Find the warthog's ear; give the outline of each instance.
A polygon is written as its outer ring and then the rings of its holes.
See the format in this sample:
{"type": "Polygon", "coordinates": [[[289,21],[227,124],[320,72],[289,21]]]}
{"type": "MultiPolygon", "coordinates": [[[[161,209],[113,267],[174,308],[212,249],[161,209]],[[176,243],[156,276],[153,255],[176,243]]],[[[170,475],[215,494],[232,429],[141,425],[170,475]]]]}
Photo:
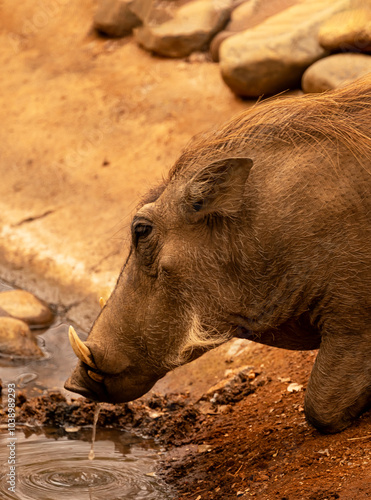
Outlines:
{"type": "Polygon", "coordinates": [[[193,212],[203,216],[209,214],[213,214],[223,216],[233,216],[240,208],[242,204],[245,185],[251,169],[253,165],[253,161],[248,158],[228,158],[216,161],[204,167],[191,178],[186,187],[185,194],[186,204],[193,212]]]}

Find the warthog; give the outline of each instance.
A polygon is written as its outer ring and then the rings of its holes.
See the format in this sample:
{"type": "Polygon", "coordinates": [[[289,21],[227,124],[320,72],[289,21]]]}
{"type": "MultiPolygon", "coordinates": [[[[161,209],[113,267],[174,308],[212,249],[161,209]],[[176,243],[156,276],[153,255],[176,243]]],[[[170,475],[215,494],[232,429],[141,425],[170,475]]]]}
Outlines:
{"type": "Polygon", "coordinates": [[[123,402],[139,398],[171,369],[195,359],[206,351],[234,337],[240,337],[277,347],[302,350],[319,349],[305,396],[305,410],[308,421],[324,432],[336,432],[344,428],[371,404],[371,82],[370,78],[330,93],[269,101],[248,110],[219,129],[195,138],[178,159],[163,184],[150,191],[137,210],[131,225],[132,241],[129,255],[113,292],[93,326],[86,343],[81,342],[74,331],[70,329],[70,341],[80,361],[65,387],[96,401],[123,402]]]}

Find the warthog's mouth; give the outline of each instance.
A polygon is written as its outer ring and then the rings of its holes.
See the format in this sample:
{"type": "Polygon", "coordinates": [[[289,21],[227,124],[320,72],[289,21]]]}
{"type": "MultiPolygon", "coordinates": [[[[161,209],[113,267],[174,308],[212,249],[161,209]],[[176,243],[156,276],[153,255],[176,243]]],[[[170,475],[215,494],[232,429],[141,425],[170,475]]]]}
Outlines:
{"type": "Polygon", "coordinates": [[[128,359],[123,356],[114,358],[114,363],[106,365],[112,370],[110,373],[102,372],[97,365],[95,361],[97,350],[91,350],[91,346],[81,341],[72,326],[69,328],[69,337],[71,345],[75,353],[79,360],[78,364],[71,376],[65,383],[65,388],[70,391],[80,394],[85,397],[94,401],[112,403],[122,403],[134,400],[140,397],[150,390],[157,381],[166,374],[166,371],[154,371],[151,366],[138,364],[131,365],[128,359]]]}
{"type": "Polygon", "coordinates": [[[117,375],[105,375],[101,382],[96,381],[89,376],[89,368],[80,361],[71,376],[65,383],[64,387],[68,390],[79,394],[91,400],[99,402],[105,402],[115,404],[122,403],[134,400],[140,397],[149,391],[161,376],[152,374],[152,376],[141,374],[143,373],[132,372],[129,370],[117,375]]]}
{"type": "Polygon", "coordinates": [[[65,383],[64,388],[67,390],[81,395],[88,399],[95,400],[93,401],[98,401],[99,399],[96,394],[92,393],[91,390],[88,389],[84,387],[78,386],[73,384],[69,378],[65,383]]]}
{"type": "Polygon", "coordinates": [[[94,401],[104,401],[109,402],[110,397],[107,391],[102,378],[102,381],[94,380],[89,376],[87,371],[81,362],[80,362],[69,379],[65,383],[64,387],[69,391],[77,393],[85,397],[94,401]]]}

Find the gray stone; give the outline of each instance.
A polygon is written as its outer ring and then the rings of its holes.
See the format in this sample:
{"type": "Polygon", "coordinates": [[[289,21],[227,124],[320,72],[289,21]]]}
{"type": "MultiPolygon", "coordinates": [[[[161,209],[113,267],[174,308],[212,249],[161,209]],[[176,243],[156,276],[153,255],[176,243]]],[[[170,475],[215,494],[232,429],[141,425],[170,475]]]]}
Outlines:
{"type": "Polygon", "coordinates": [[[135,36],[138,43],[146,49],[167,57],[183,57],[187,56],[193,52],[203,49],[209,42],[216,32],[220,31],[228,20],[231,8],[231,4],[229,0],[221,0],[217,1],[209,0],[197,0],[186,4],[175,11],[173,19],[167,21],[159,25],[146,25],[135,30],[135,36]]]}
{"type": "Polygon", "coordinates": [[[265,0],[247,0],[242,3],[238,3],[231,13],[231,18],[225,29],[217,34],[212,41],[210,45],[210,50],[211,56],[214,61],[219,61],[219,49],[221,44],[224,40],[237,33],[254,27],[260,24],[269,18],[298,3],[301,0],[271,0],[268,2],[265,0]]]}
{"type": "Polygon", "coordinates": [[[353,8],[337,14],[332,17],[322,25],[319,31],[319,43],[327,50],[332,51],[371,52],[371,4],[368,8],[353,8]]]}
{"type": "Polygon", "coordinates": [[[352,82],[368,74],[371,76],[371,56],[363,54],[347,53],[343,54],[336,54],[325,58],[318,61],[308,68],[304,74],[302,80],[302,88],[304,92],[309,93],[322,92],[328,90],[334,89],[352,82]]]}
{"type": "Polygon", "coordinates": [[[335,13],[349,6],[349,0],[319,0],[311,1],[307,0],[270,18],[256,27],[235,35],[224,41],[220,48],[220,66],[223,79],[232,90],[239,95],[255,97],[265,94],[274,94],[298,86],[305,69],[319,59],[328,54],[318,43],[318,31],[321,24],[335,13]]]}
{"type": "Polygon", "coordinates": [[[0,317],[0,354],[8,356],[14,356],[18,358],[42,358],[44,355],[37,343],[36,339],[31,332],[28,325],[22,321],[11,317],[0,317]]]}
{"type": "Polygon", "coordinates": [[[31,293],[21,290],[11,290],[0,293],[0,308],[3,312],[1,316],[5,313],[14,318],[19,319],[30,325],[39,326],[46,326],[51,324],[54,318],[54,315],[47,305],[42,301],[38,299],[31,293]]]}
{"type": "Polygon", "coordinates": [[[131,33],[133,28],[141,24],[141,20],[134,11],[140,12],[145,16],[145,5],[141,11],[137,1],[138,0],[99,0],[98,7],[94,19],[94,28],[110,36],[117,37],[121,37],[131,33]]]}

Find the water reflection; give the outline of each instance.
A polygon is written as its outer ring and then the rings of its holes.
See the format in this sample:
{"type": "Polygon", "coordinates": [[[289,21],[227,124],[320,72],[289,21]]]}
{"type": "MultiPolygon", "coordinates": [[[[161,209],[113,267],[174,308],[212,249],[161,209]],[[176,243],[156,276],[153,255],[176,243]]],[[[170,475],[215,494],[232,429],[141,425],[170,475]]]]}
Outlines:
{"type": "Polygon", "coordinates": [[[88,459],[91,437],[91,428],[68,434],[62,429],[39,429],[37,433],[31,431],[17,432],[16,449],[16,496],[8,491],[7,476],[9,469],[7,462],[7,434],[0,435],[0,461],[1,465],[0,482],[0,499],[36,500],[99,500],[132,500],[167,500],[173,498],[167,486],[153,475],[159,450],[153,441],[140,438],[123,431],[98,428],[96,433],[95,456],[94,462],[88,459]]]}

